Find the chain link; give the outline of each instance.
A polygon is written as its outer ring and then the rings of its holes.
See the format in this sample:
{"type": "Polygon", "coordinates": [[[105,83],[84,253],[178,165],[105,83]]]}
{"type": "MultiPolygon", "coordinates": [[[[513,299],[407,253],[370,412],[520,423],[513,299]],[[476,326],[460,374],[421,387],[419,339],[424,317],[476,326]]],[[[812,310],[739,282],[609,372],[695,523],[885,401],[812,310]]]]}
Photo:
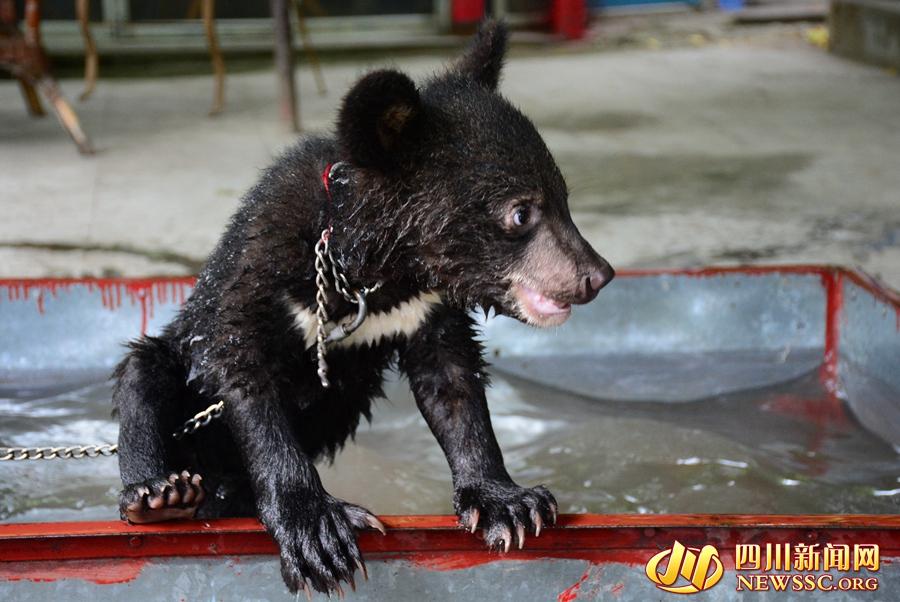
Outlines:
{"type": "Polygon", "coordinates": [[[317,373],[324,388],[330,388],[330,383],[327,376],[328,368],[326,358],[326,341],[327,337],[326,326],[328,319],[326,303],[327,290],[329,286],[327,275],[326,256],[330,257],[330,251],[328,247],[328,241],[330,234],[330,229],[325,229],[322,234],[314,249],[315,253],[316,287],[316,300],[317,308],[316,312],[317,324],[316,336],[317,346],[317,373]]]}
{"type": "Polygon", "coordinates": [[[0,461],[8,461],[66,459],[95,458],[101,456],[112,456],[118,452],[118,446],[114,444],[102,444],[98,445],[88,445],[64,447],[27,448],[19,447],[0,447],[0,461]]]}
{"type": "Polygon", "coordinates": [[[221,400],[216,403],[211,405],[204,410],[196,414],[190,419],[183,424],[180,430],[175,432],[172,436],[178,440],[182,439],[186,435],[192,434],[200,428],[207,426],[211,421],[220,417],[224,410],[224,401],[221,400]]]}
{"type": "Polygon", "coordinates": [[[342,269],[342,265],[334,256],[329,245],[329,239],[332,231],[330,227],[323,231],[314,248],[315,255],[316,310],[317,327],[316,332],[317,371],[323,388],[329,388],[328,367],[326,359],[327,345],[332,342],[336,342],[349,336],[365,320],[367,313],[366,296],[380,288],[382,282],[377,282],[373,285],[356,290],[352,289],[342,269]],[[337,325],[328,333],[327,326],[329,319],[327,308],[327,293],[329,286],[329,270],[331,274],[334,288],[344,298],[358,307],[357,315],[351,322],[337,325]]]}
{"type": "Polygon", "coordinates": [[[355,298],[351,292],[349,283],[346,278],[346,277],[339,269],[339,265],[326,241],[325,245],[325,249],[327,252],[328,263],[330,264],[335,288],[347,301],[355,302],[355,298]]]}
{"type": "MultiPolygon", "coordinates": [[[[10,461],[65,459],[95,458],[102,456],[111,456],[118,453],[118,444],[100,444],[98,445],[83,445],[64,447],[27,448],[23,447],[0,447],[0,462],[10,461]]],[[[175,439],[181,439],[186,435],[194,433],[199,429],[208,425],[211,421],[220,417],[224,409],[224,401],[219,401],[198,413],[184,423],[179,431],[172,434],[175,439]]]]}
{"type": "MultiPolygon", "coordinates": [[[[323,263],[326,256],[327,262],[331,266],[331,270],[335,288],[346,300],[354,304],[358,302],[356,293],[351,287],[346,277],[341,268],[343,267],[339,260],[335,258],[329,245],[326,239],[324,245],[323,263]]],[[[381,288],[382,282],[380,281],[371,286],[363,287],[358,290],[365,296],[381,288]]],[[[323,276],[327,268],[322,264],[323,276]]],[[[318,261],[320,251],[316,251],[318,261]]],[[[319,274],[319,270],[317,265],[317,277],[319,274]]]]}

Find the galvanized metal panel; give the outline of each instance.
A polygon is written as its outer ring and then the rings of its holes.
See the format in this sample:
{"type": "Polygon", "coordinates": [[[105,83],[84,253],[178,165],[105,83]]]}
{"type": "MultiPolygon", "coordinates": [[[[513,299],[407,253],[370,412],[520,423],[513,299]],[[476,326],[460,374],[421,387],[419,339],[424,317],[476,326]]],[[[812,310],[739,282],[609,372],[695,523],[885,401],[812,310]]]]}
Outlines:
{"type": "Polygon", "coordinates": [[[884,298],[879,298],[852,280],[845,279],[843,285],[839,332],[839,356],[848,362],[864,368],[867,373],[881,381],[896,391],[900,391],[900,309],[884,298]]]}
{"type": "Polygon", "coordinates": [[[781,352],[787,350],[822,349],[824,344],[825,291],[820,273],[749,272],[669,273],[615,279],[591,305],[574,308],[572,316],[564,325],[549,333],[507,320],[487,321],[484,334],[489,352],[499,351],[503,355],[575,355],[586,348],[597,354],[651,354],[668,352],[697,353],[712,351],[763,350],[781,352]]]}
{"type": "Polygon", "coordinates": [[[504,317],[486,321],[484,332],[491,363],[500,370],[583,396],[612,400],[685,402],[790,381],[819,367],[824,353],[826,292],[820,273],[713,273],[662,274],[615,279],[591,305],[575,308],[569,322],[551,332],[534,329],[504,317]]]}
{"type": "Polygon", "coordinates": [[[111,369],[123,353],[123,343],[136,336],[143,330],[151,334],[157,332],[172,318],[191,289],[190,279],[135,280],[74,281],[57,280],[41,281],[0,281],[0,381],[26,382],[30,374],[56,373],[62,376],[69,371],[98,371],[111,369]]]}
{"type": "Polygon", "coordinates": [[[839,361],[838,372],[840,386],[838,392],[864,426],[900,450],[900,308],[850,279],[844,278],[839,305],[838,340],[839,361]]]}

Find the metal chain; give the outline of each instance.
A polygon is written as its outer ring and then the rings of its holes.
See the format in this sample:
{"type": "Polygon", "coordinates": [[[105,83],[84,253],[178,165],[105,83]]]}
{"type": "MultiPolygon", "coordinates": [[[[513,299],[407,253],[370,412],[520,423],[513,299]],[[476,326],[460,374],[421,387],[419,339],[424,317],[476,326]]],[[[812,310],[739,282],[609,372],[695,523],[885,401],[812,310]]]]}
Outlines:
{"type": "Polygon", "coordinates": [[[16,447],[0,448],[0,461],[9,461],[64,459],[95,458],[101,456],[110,456],[118,453],[118,446],[113,444],[101,444],[99,445],[89,445],[62,447],[28,448],[16,447]]]}
{"type": "Polygon", "coordinates": [[[179,440],[186,435],[193,434],[197,430],[208,425],[211,421],[220,417],[224,410],[224,401],[221,400],[216,403],[211,405],[204,410],[196,414],[182,425],[181,429],[172,435],[175,439],[179,440]]]}
{"type": "Polygon", "coordinates": [[[365,319],[367,314],[366,296],[380,288],[383,282],[377,282],[373,285],[356,290],[352,289],[343,271],[340,261],[335,258],[329,246],[329,239],[332,231],[330,227],[323,231],[314,248],[315,255],[316,287],[317,320],[316,337],[317,373],[323,388],[329,388],[328,369],[326,358],[328,344],[345,339],[357,329],[365,319]],[[329,319],[326,306],[330,270],[335,290],[347,300],[357,306],[357,315],[352,321],[336,325],[330,332],[326,331],[329,319]]]}
{"type": "MultiPolygon", "coordinates": [[[[348,301],[355,304],[357,300],[356,292],[351,287],[346,277],[341,268],[343,267],[340,261],[334,257],[331,249],[326,239],[324,246],[325,255],[331,267],[331,270],[334,281],[335,289],[348,301]]],[[[380,281],[371,286],[363,287],[358,291],[367,296],[367,295],[377,290],[382,286],[382,282],[380,281]]],[[[318,256],[319,251],[317,251],[317,260],[318,256]]]]}
{"type": "Polygon", "coordinates": [[[345,275],[340,271],[338,262],[334,257],[331,250],[326,241],[325,245],[325,249],[327,253],[328,263],[330,263],[335,289],[348,301],[355,302],[355,296],[351,293],[349,283],[347,280],[345,275]]]}
{"type": "Polygon", "coordinates": [[[331,255],[328,248],[328,239],[330,235],[330,229],[325,229],[322,234],[314,249],[315,253],[316,287],[316,300],[317,308],[316,312],[317,324],[316,336],[317,346],[317,373],[324,388],[330,388],[330,383],[327,376],[328,368],[326,360],[326,340],[327,336],[326,327],[328,320],[326,301],[327,290],[329,285],[327,275],[326,257],[331,255]]]}
{"type": "MultiPolygon", "coordinates": [[[[111,456],[118,453],[118,444],[100,444],[98,445],[83,445],[64,447],[27,448],[23,447],[0,447],[0,462],[7,461],[66,459],[94,458],[102,456],[111,456]]],[[[207,426],[211,421],[220,417],[224,409],[224,401],[221,400],[195,415],[184,423],[178,432],[173,433],[173,437],[180,440],[186,435],[195,433],[199,428],[207,426]]]]}

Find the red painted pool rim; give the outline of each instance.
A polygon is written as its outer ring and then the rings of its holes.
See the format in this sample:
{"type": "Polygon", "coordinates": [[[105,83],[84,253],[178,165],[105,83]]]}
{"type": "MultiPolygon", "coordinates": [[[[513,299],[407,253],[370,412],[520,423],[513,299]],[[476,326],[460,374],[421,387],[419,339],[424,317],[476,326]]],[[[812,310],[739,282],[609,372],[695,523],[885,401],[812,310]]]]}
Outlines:
{"type": "MultiPolygon", "coordinates": [[[[769,275],[773,274],[830,276],[837,278],[845,278],[871,293],[878,298],[900,309],[900,291],[894,291],[871,276],[859,270],[835,265],[809,264],[787,264],[783,265],[717,266],[691,268],[668,268],[626,269],[617,270],[617,278],[624,278],[667,275],[680,276],[707,277],[731,274],[754,275],[769,275]]],[[[53,287],[84,284],[100,287],[118,285],[123,285],[138,288],[147,288],[161,284],[192,286],[196,280],[194,276],[160,276],[162,277],[117,278],[0,278],[0,287],[26,287],[37,288],[42,286],[53,287]]]]}
{"type": "MultiPolygon", "coordinates": [[[[458,566],[462,555],[470,565],[502,559],[586,558],[598,561],[634,563],[647,561],[647,552],[667,548],[676,539],[690,545],[715,544],[726,558],[738,543],[848,543],[861,542],[878,544],[883,558],[900,558],[900,515],[737,515],[733,514],[623,515],[578,514],[560,516],[559,525],[544,530],[540,537],[527,537],[525,548],[502,555],[486,550],[482,539],[459,528],[453,515],[380,516],[388,531],[387,536],[370,530],[360,533],[360,548],[368,557],[438,558],[449,555],[458,566]]],[[[255,518],[177,521],[147,525],[130,525],[121,521],[8,524],[0,524],[0,561],[46,561],[103,559],[181,557],[204,557],[277,554],[276,545],[255,518]]]]}

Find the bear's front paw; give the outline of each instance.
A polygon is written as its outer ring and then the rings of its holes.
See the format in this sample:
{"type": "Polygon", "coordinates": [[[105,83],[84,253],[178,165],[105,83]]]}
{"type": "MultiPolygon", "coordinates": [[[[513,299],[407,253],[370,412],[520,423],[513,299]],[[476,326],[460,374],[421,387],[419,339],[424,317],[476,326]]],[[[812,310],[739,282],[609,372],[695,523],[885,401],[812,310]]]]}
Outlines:
{"type": "Polygon", "coordinates": [[[297,519],[274,530],[274,535],[280,548],[282,577],[292,594],[302,590],[310,597],[310,586],[317,591],[329,594],[333,591],[342,596],[341,581],[348,583],[355,590],[354,573],[358,568],[367,579],[365,566],[358,547],[354,529],[373,528],[385,534],[384,525],[368,510],[325,494],[305,501],[293,515],[297,519]]]}
{"type": "Polygon", "coordinates": [[[490,548],[507,552],[515,539],[519,550],[524,546],[526,532],[532,532],[538,537],[544,525],[551,525],[556,523],[558,505],[554,497],[545,487],[523,488],[510,481],[499,481],[488,480],[477,483],[461,486],[455,491],[454,504],[461,526],[474,533],[478,526],[482,528],[485,540],[490,548]]]}
{"type": "Polygon", "coordinates": [[[120,494],[119,499],[121,518],[132,523],[144,523],[193,518],[198,508],[205,498],[205,493],[201,483],[202,477],[184,470],[181,474],[172,473],[167,477],[159,477],[126,486],[120,494]]]}

